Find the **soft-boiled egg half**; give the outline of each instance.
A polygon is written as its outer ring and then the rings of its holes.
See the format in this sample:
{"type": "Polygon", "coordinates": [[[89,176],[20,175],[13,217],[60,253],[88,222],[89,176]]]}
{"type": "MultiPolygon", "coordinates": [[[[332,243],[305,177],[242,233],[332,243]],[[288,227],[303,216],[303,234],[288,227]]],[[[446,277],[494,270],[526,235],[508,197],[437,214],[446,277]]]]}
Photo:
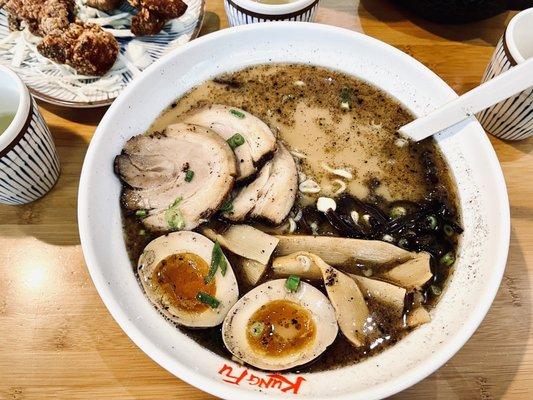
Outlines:
{"type": "Polygon", "coordinates": [[[219,325],[238,299],[238,286],[232,267],[219,246],[207,238],[197,233],[189,231],[180,231],[159,237],[148,244],[139,259],[138,264],[138,271],[141,282],[149,300],[167,317],[172,321],[183,326],[201,328],[219,325]]]}
{"type": "Polygon", "coordinates": [[[244,295],[229,312],[222,326],[222,334],[225,345],[234,356],[255,367],[273,371],[289,369],[310,362],[324,352],[327,347],[336,339],[338,327],[333,307],[327,297],[312,285],[302,282],[292,286],[285,278],[264,283],[244,295]]]}

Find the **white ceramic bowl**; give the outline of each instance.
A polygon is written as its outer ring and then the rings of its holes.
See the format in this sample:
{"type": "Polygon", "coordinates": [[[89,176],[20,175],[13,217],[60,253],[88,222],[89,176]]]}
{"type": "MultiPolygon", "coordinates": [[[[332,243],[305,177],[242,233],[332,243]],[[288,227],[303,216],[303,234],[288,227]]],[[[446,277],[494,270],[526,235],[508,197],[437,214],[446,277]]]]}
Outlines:
{"type": "Polygon", "coordinates": [[[455,272],[440,301],[432,313],[432,321],[414,331],[396,345],[376,356],[353,366],[326,372],[297,376],[293,374],[275,375],[245,369],[204,349],[163,319],[146,298],[134,277],[122,236],[119,202],[120,184],[113,172],[113,159],[128,138],[143,132],[167,105],[193,87],[218,74],[256,64],[275,62],[293,62],[324,66],[357,76],[387,91],[419,116],[457,96],[454,91],[437,76],[411,57],[388,45],[364,35],[329,26],[316,24],[276,22],[249,25],[217,32],[198,39],[162,59],[147,70],[122,93],[105,115],[90,145],[83,168],[80,185],[78,214],[82,246],[90,273],[98,291],[112,315],[135,343],[164,368],[187,382],[215,395],[228,399],[291,398],[375,399],[391,395],[412,385],[432,373],[457,352],[473,333],[487,312],[496,293],[505,267],[509,238],[509,208],[505,185],[497,158],[480,125],[473,119],[459,127],[439,135],[437,139],[457,181],[465,229],[455,272]],[[295,383],[300,383],[297,396],[293,395],[295,383]]]}

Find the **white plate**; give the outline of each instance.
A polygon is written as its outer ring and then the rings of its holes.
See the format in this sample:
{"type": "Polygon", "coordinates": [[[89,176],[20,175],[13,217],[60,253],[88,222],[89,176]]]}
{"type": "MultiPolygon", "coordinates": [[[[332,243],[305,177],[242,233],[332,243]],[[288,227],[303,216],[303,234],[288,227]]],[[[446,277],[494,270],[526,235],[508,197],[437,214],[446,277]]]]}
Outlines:
{"type": "Polygon", "coordinates": [[[457,96],[455,92],[437,76],[417,61],[397,49],[364,35],[343,29],[317,24],[276,22],[250,25],[224,30],[193,41],[149,68],[119,96],[102,120],[90,145],[83,168],[80,185],[78,214],[81,242],[90,274],[106,306],[123,329],[138,346],[163,367],[177,376],[209,393],[228,399],[295,398],[375,399],[389,396],[418,382],[444,364],[471,336],[485,315],[497,291],[505,266],[509,240],[509,208],[505,184],[497,158],[479,123],[474,119],[438,136],[437,140],[457,181],[465,230],[454,274],[432,314],[432,321],[414,331],[393,347],[356,365],[321,373],[272,375],[243,368],[204,349],[163,319],[143,294],[133,274],[123,240],[119,205],[120,183],[113,173],[113,157],[120,152],[126,140],[144,131],[167,105],[193,87],[218,74],[256,64],[275,62],[296,62],[322,66],[342,71],[370,82],[391,94],[419,116],[457,96]],[[297,396],[291,384],[300,382],[297,396]],[[237,385],[226,381],[242,377],[237,385]],[[232,379],[225,375],[231,370],[232,379]]]}
{"type": "MultiPolygon", "coordinates": [[[[73,76],[73,70],[69,67],[57,64],[39,54],[34,43],[38,38],[26,32],[25,36],[27,45],[18,50],[12,45],[11,34],[8,25],[8,19],[5,10],[0,10],[0,64],[10,67],[21,77],[35,97],[48,103],[75,108],[90,108],[110,105],[139,71],[124,68],[124,59],[121,55],[114,67],[104,76],[100,78],[93,78],[81,81],[79,85],[72,85],[65,77],[73,76]],[[113,83],[106,86],[106,90],[100,90],[96,87],[105,80],[113,83]],[[22,58],[21,63],[16,58],[22,58]]],[[[188,5],[187,11],[179,18],[166,24],[162,31],[157,35],[141,37],[135,37],[126,29],[119,30],[124,37],[116,37],[120,45],[120,53],[124,54],[126,46],[130,41],[142,42],[151,58],[156,60],[173,50],[195,38],[198,34],[203,20],[205,0],[184,0],[188,5]]],[[[125,0],[119,10],[114,11],[110,14],[128,13],[132,15],[133,9],[125,0]]],[[[75,0],[78,5],[83,4],[83,0],[75,0]]]]}

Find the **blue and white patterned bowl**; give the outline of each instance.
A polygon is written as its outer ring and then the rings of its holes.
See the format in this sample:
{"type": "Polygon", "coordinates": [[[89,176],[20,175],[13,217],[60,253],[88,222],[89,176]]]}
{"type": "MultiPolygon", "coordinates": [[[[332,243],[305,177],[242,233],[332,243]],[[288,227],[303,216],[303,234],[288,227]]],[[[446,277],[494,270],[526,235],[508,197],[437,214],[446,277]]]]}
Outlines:
{"type": "Polygon", "coordinates": [[[224,5],[230,26],[242,25],[252,23],[272,21],[289,21],[312,22],[314,21],[317,8],[319,4],[319,0],[297,0],[284,4],[269,4],[259,3],[252,0],[224,0],[224,5]]]}
{"type": "Polygon", "coordinates": [[[59,160],[51,134],[27,88],[19,77],[6,67],[0,66],[0,92],[4,94],[0,100],[0,105],[5,102],[7,92],[11,93],[16,113],[14,119],[6,130],[0,134],[0,204],[12,205],[29,203],[38,199],[50,191],[59,178],[60,168],[59,160]]]}
{"type": "Polygon", "coordinates": [[[40,39],[27,31],[19,32],[10,32],[6,12],[0,9],[0,64],[9,67],[19,75],[36,98],[52,104],[76,108],[90,108],[108,105],[112,102],[143,68],[136,68],[128,59],[126,50],[129,42],[135,42],[144,48],[151,62],[195,38],[198,34],[203,20],[205,0],[184,0],[188,6],[186,13],[176,20],[168,22],[160,33],[152,36],[134,37],[129,29],[134,10],[125,0],[120,8],[107,14],[85,6],[85,0],[75,0],[78,11],[77,18],[86,21],[100,24],[117,38],[120,45],[120,55],[114,67],[103,77],[81,77],[70,67],[55,63],[39,54],[36,47],[40,39]],[[124,21],[124,27],[117,29],[105,22],[109,18],[124,21]]]}

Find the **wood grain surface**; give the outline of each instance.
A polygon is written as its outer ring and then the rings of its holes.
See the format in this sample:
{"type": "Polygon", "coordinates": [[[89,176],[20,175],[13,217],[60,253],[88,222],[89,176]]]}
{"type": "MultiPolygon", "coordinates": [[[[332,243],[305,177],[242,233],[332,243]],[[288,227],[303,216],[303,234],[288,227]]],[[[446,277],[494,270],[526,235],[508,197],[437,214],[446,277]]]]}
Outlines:
{"type": "MultiPolygon", "coordinates": [[[[62,162],[62,173],[59,182],[49,195],[33,204],[18,207],[0,206],[0,399],[109,399],[206,399],[211,397],[169,374],[150,359],[129,340],[104,307],[88,275],[79,241],[76,217],[77,187],[83,159],[90,139],[105,110],[67,110],[40,103],[44,116],[51,128],[62,162]]],[[[506,273],[493,306],[477,332],[456,356],[430,377],[394,397],[400,399],[533,399],[533,343],[531,314],[533,269],[533,138],[518,143],[504,142],[491,137],[504,171],[510,197],[512,222],[511,244],[506,273]]],[[[318,21],[359,31],[378,38],[412,55],[437,73],[460,94],[478,84],[495,45],[512,13],[505,13],[485,21],[462,26],[444,26],[423,21],[384,0],[323,0],[318,13],[318,21]]],[[[202,35],[228,26],[221,0],[207,0],[207,10],[202,35]]]]}

